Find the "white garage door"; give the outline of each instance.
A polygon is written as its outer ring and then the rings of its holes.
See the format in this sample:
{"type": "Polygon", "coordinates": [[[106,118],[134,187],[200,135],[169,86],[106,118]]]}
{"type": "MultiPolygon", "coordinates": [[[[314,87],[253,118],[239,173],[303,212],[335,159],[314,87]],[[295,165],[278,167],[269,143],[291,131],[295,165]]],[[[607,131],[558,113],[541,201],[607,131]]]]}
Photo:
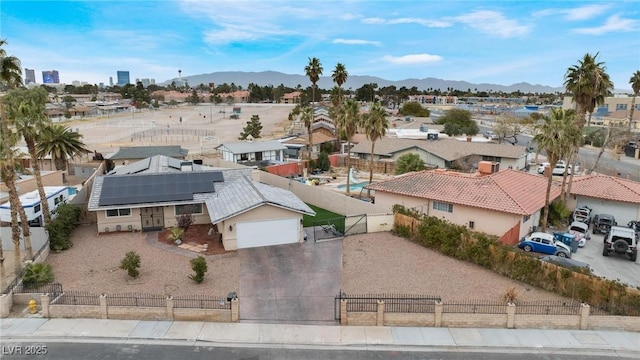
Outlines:
{"type": "Polygon", "coordinates": [[[637,220],[636,218],[638,210],[638,205],[619,202],[608,201],[585,197],[579,197],[577,204],[579,206],[587,206],[594,210],[592,217],[601,213],[613,215],[615,218],[619,226],[626,226],[629,221],[633,220],[637,220]]]}
{"type": "Polygon", "coordinates": [[[237,224],[237,245],[238,249],[265,246],[287,244],[299,242],[299,231],[300,221],[297,217],[292,219],[285,219],[247,222],[241,222],[237,224]]]}

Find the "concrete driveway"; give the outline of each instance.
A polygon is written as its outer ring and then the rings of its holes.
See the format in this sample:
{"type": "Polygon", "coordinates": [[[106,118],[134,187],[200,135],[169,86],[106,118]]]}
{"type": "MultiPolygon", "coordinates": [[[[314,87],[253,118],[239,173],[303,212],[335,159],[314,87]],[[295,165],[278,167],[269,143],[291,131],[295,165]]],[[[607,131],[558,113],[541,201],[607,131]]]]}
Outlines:
{"type": "Polygon", "coordinates": [[[627,256],[612,254],[606,258],[602,255],[604,235],[598,234],[593,234],[591,240],[586,243],[585,247],[579,249],[571,258],[591,264],[590,265],[595,275],[601,276],[611,280],[618,280],[633,287],[640,287],[640,262],[631,262],[627,256]]]}
{"type": "Polygon", "coordinates": [[[342,266],[342,240],[315,243],[311,242],[239,250],[240,268],[240,321],[282,322],[289,323],[334,323],[334,298],[341,290],[342,266]]]}

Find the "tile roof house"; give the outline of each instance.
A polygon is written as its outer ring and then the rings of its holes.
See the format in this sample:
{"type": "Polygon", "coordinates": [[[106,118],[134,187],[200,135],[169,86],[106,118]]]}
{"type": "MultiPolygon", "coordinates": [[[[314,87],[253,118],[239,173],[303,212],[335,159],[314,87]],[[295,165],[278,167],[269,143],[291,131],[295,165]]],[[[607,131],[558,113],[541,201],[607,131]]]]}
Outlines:
{"type": "MultiPolygon", "coordinates": [[[[406,153],[417,153],[427,166],[442,168],[451,168],[455,161],[476,163],[480,161],[492,161],[500,163],[501,169],[510,168],[518,170],[524,169],[527,164],[527,149],[523,146],[489,143],[467,142],[454,139],[445,139],[434,141],[385,137],[376,141],[374,151],[374,160],[390,159],[394,161],[406,153]]],[[[369,159],[371,151],[371,141],[364,139],[352,148],[352,156],[356,156],[362,159],[369,159]]]]}
{"type": "Polygon", "coordinates": [[[618,223],[623,226],[630,221],[640,219],[640,183],[631,180],[599,174],[580,177],[575,177],[571,189],[571,198],[567,205],[570,208],[585,206],[592,208],[594,214],[604,213],[613,215],[618,223]]]}
{"type": "Polygon", "coordinates": [[[162,156],[156,156],[117,169],[104,176],[96,177],[88,203],[88,210],[96,213],[98,233],[121,231],[147,231],[176,226],[178,216],[187,213],[194,215],[197,224],[209,224],[228,250],[299,242],[303,240],[302,214],[315,215],[315,212],[290,191],[255,182],[251,176],[252,169],[227,169],[202,166],[162,156]]]}
{"type": "MultiPolygon", "coordinates": [[[[500,237],[510,232],[509,239],[502,239],[506,243],[515,243],[539,224],[541,210],[544,206],[548,178],[509,169],[482,176],[457,173],[440,169],[430,171],[414,172],[402,175],[390,180],[371,184],[365,187],[375,191],[375,203],[390,208],[397,204],[413,209],[430,216],[437,216],[459,225],[467,226],[475,230],[500,237]]],[[[560,189],[553,185],[550,199],[554,201],[560,194],[560,189]]]]}

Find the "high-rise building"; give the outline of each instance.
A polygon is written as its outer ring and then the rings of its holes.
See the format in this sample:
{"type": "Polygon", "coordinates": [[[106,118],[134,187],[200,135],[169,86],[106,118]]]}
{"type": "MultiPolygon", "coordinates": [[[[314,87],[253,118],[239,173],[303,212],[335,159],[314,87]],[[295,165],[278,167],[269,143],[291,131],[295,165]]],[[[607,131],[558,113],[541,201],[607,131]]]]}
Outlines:
{"type": "Polygon", "coordinates": [[[117,84],[118,86],[122,86],[126,85],[130,83],[130,80],[129,71],[117,71],[117,84]]]}
{"type": "Polygon", "coordinates": [[[112,87],[114,86],[113,79],[113,77],[109,77],[109,86],[112,87]]]}
{"type": "Polygon", "coordinates": [[[59,74],[57,70],[52,70],[50,71],[42,71],[43,80],[43,84],[58,84],[60,83],[59,78],[59,74]]]}
{"type": "Polygon", "coordinates": [[[29,69],[25,68],[25,85],[32,83],[36,83],[35,72],[35,70],[33,69],[29,69]]]}

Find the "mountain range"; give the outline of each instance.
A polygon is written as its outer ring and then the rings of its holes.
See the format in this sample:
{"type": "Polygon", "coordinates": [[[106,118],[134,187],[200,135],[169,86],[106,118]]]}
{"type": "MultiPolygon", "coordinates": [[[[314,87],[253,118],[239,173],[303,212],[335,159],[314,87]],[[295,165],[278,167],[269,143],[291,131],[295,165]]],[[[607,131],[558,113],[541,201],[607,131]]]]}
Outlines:
{"type": "MultiPolygon", "coordinates": [[[[408,79],[393,81],[371,76],[350,75],[342,88],[355,90],[366,84],[375,83],[380,88],[393,85],[397,88],[405,87],[410,88],[416,86],[419,90],[438,89],[445,91],[449,88],[465,91],[501,91],[508,93],[519,91],[526,93],[549,93],[562,92],[563,88],[547,86],[538,84],[534,85],[524,82],[508,85],[504,85],[484,83],[476,84],[464,81],[445,80],[436,78],[408,79]]],[[[233,83],[246,89],[248,84],[252,83],[262,86],[272,85],[276,87],[282,84],[287,87],[296,88],[299,84],[304,88],[310,85],[309,78],[303,75],[289,74],[273,71],[254,72],[226,71],[224,72],[216,72],[182,77],[182,80],[193,86],[212,83],[216,85],[225,83],[229,84],[233,83]]],[[[330,76],[322,76],[317,84],[320,89],[330,89],[335,85],[330,76]]],[[[174,78],[161,83],[162,86],[181,79],[174,78]]]]}

